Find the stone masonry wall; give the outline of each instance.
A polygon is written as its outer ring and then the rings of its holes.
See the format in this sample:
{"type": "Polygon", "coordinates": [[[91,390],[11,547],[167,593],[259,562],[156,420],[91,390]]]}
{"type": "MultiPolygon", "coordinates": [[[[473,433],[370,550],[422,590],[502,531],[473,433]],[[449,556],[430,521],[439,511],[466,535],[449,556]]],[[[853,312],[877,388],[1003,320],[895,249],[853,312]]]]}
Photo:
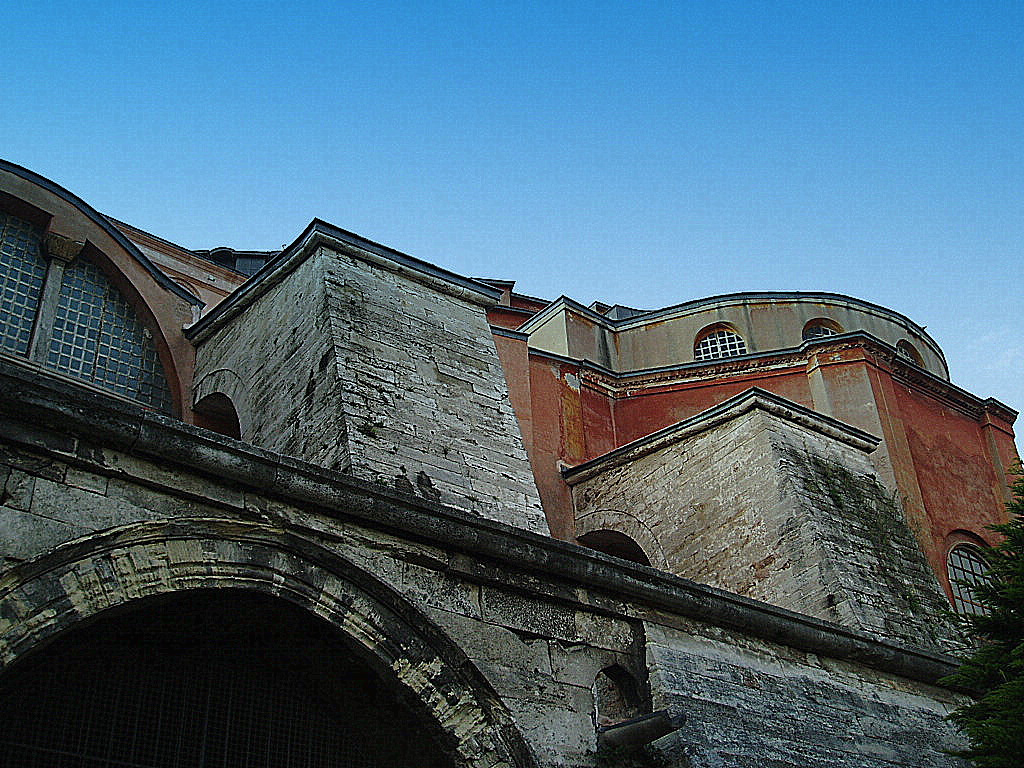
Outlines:
{"type": "MultiPolygon", "coordinates": [[[[832,768],[953,768],[962,764],[937,750],[956,745],[956,730],[940,718],[962,699],[945,690],[894,673],[759,638],[753,631],[768,609],[518,529],[421,502],[305,464],[137,410],[122,417],[98,404],[75,405],[63,393],[48,416],[22,406],[0,409],[0,659],[9,656],[2,639],[27,605],[3,597],[24,573],[43,573],[31,561],[74,538],[82,548],[93,535],[148,520],[144,541],[158,559],[122,558],[117,568],[90,567],[90,580],[60,579],[64,595],[36,595],[48,605],[84,605],[106,592],[131,595],[135,584],[153,584],[187,564],[196,573],[215,573],[221,557],[234,568],[248,556],[253,525],[271,535],[292,535],[340,555],[370,577],[391,586],[459,646],[496,692],[543,768],[595,767],[594,682],[599,671],[615,663],[633,674],[655,707],[670,706],[688,713],[687,725],[656,744],[667,765],[683,768],[799,768],[828,765],[832,768]],[[189,521],[239,537],[206,547],[159,547],[157,521],[171,521],[175,531],[187,530],[189,521]],[[724,614],[751,631],[724,630],[714,623],[724,614]],[[65,430],[76,421],[95,423],[73,435],[65,430]]],[[[258,578],[273,586],[295,577],[318,584],[317,566],[291,555],[257,561],[256,568],[239,573],[239,589],[258,578]]],[[[900,655],[866,640],[865,660],[900,655]]],[[[38,390],[28,385],[18,395],[39,400],[38,390]]],[[[388,641],[400,648],[407,640],[396,636],[388,641]]]]}
{"type": "Polygon", "coordinates": [[[639,542],[654,541],[659,549],[651,560],[676,574],[789,609],[816,616],[883,637],[942,645],[949,642],[949,634],[935,618],[946,607],[940,591],[895,503],[876,479],[867,455],[853,447],[756,408],[695,435],[579,482],[573,489],[577,521],[588,526],[603,519],[634,520],[634,530],[622,530],[639,542]]]}
{"type": "Polygon", "coordinates": [[[932,768],[969,765],[946,754],[960,746],[945,720],[957,700],[935,688],[908,688],[896,680],[869,674],[854,665],[763,643],[753,643],[739,635],[691,625],[680,627],[646,624],[647,652],[655,708],[667,707],[688,714],[686,733],[668,737],[657,744],[673,764],[696,768],[882,768],[913,766],[932,768]]]}
{"type": "Polygon", "coordinates": [[[346,471],[350,464],[341,390],[331,335],[322,261],[310,258],[301,263],[287,278],[259,298],[239,317],[225,325],[198,347],[195,378],[197,391],[205,395],[211,381],[213,390],[231,397],[240,419],[243,441],[287,455],[296,456],[328,468],[346,471]],[[239,389],[244,395],[232,397],[239,389]]]}
{"type": "Polygon", "coordinates": [[[388,484],[435,501],[453,505],[538,532],[547,532],[546,524],[484,308],[350,255],[324,249],[317,256],[324,261],[329,312],[347,423],[353,475],[388,484]]]}
{"type": "Polygon", "coordinates": [[[483,308],[351,255],[321,246],[280,282],[200,344],[197,353],[197,381],[227,369],[251,388],[252,427],[242,437],[257,445],[392,486],[400,490],[539,532],[548,530],[483,308]]]}

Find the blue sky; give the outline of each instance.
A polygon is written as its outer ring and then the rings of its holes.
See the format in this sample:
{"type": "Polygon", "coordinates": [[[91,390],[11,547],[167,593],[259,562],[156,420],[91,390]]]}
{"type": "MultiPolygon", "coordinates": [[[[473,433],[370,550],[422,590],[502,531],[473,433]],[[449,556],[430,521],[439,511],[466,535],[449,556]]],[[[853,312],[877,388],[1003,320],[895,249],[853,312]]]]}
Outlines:
{"type": "Polygon", "coordinates": [[[946,352],[956,384],[1024,409],[1021,273],[1024,236],[1024,3],[782,3],[318,3],[290,2],[10,4],[0,31],[0,71],[4,71],[0,155],[54,179],[102,211],[189,247],[276,248],[289,241],[315,216],[463,274],[516,279],[521,292],[654,308],[713,294],[745,290],[822,290],[846,293],[891,307],[926,325],[946,352]]]}

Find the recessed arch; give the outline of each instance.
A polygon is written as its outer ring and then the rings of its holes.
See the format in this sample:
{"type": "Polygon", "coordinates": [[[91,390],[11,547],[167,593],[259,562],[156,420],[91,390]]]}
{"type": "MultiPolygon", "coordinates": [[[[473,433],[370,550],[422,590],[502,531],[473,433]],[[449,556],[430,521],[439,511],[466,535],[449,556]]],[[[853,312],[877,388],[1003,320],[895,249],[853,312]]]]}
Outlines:
{"type": "MultiPolygon", "coordinates": [[[[630,542],[626,546],[639,548],[651,566],[663,570],[669,570],[667,557],[656,535],[644,521],[632,514],[620,510],[604,508],[591,511],[579,516],[576,520],[576,539],[586,546],[585,541],[596,541],[600,544],[603,538],[606,542],[608,533],[617,534],[630,542]]],[[[606,552],[602,546],[592,547],[606,552]]],[[[623,538],[615,538],[622,544],[623,538]]],[[[617,556],[622,556],[614,552],[608,553],[617,556]]],[[[634,558],[633,562],[643,562],[634,558]]]]}
{"type": "Polygon", "coordinates": [[[577,537],[577,541],[584,546],[597,550],[616,557],[643,565],[651,566],[650,559],[639,544],[629,536],[618,531],[610,530],[594,530],[577,537]]]}
{"type": "Polygon", "coordinates": [[[89,765],[98,768],[166,768],[199,764],[224,768],[307,768],[330,765],[355,765],[367,768],[449,768],[454,764],[400,693],[366,664],[353,644],[328,623],[285,600],[247,589],[198,589],[134,601],[120,610],[109,611],[71,630],[0,677],[0,761],[5,765],[89,765]]]}
{"type": "Polygon", "coordinates": [[[238,414],[230,398],[221,392],[213,392],[195,403],[194,409],[196,426],[211,430],[235,439],[241,439],[241,430],[238,414]]]}
{"type": "MultiPolygon", "coordinates": [[[[237,373],[227,368],[219,368],[208,373],[195,383],[193,394],[194,408],[200,407],[200,403],[206,403],[213,395],[219,395],[229,402],[238,426],[238,439],[252,440],[252,416],[250,392],[247,385],[237,373]]],[[[202,423],[197,413],[197,425],[209,428],[206,423],[202,423]]],[[[211,401],[216,404],[218,400],[211,401]]]]}
{"type": "Polygon", "coordinates": [[[245,590],[285,600],[330,624],[357,648],[374,670],[413,700],[457,766],[535,766],[535,759],[505,706],[462,650],[408,601],[376,577],[317,544],[275,528],[233,520],[193,519],[185,521],[154,521],[117,528],[64,546],[10,570],[0,591],[0,669],[5,670],[70,631],[111,612],[131,607],[141,600],[197,590],[245,590]]]}

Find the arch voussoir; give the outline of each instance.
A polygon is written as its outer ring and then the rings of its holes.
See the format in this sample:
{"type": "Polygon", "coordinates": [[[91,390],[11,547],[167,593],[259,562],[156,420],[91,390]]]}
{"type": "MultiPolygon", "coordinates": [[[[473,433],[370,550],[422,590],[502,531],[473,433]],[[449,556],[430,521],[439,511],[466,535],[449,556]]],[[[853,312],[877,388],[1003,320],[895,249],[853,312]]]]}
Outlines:
{"type": "Polygon", "coordinates": [[[505,706],[457,645],[388,585],[320,545],[274,527],[237,521],[195,519],[139,523],[73,542],[13,569],[0,582],[0,672],[52,639],[90,619],[136,601],[200,589],[236,589],[260,592],[298,605],[333,625],[372,666],[398,684],[430,719],[458,764],[469,766],[534,766],[534,759],[505,706]]]}

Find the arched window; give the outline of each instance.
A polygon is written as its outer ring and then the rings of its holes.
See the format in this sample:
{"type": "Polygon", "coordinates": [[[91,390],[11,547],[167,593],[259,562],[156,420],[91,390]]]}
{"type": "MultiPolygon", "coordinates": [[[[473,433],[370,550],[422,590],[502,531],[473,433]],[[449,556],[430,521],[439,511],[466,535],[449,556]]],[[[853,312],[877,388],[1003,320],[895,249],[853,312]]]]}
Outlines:
{"type": "Polygon", "coordinates": [[[904,360],[912,363],[920,367],[924,366],[923,360],[920,354],[914,346],[906,340],[902,340],[897,343],[896,349],[897,355],[904,360]]]}
{"type": "Polygon", "coordinates": [[[150,331],[144,327],[129,304],[111,284],[97,266],[83,256],[65,268],[52,331],[47,361],[48,366],[162,410],[169,410],[169,392],[150,331]]]}
{"type": "Polygon", "coordinates": [[[46,263],[41,250],[42,233],[39,227],[16,217],[0,212],[0,349],[18,355],[26,355],[39,306],[46,274],[46,263]]]}
{"type": "Polygon", "coordinates": [[[957,613],[979,615],[987,613],[987,608],[976,600],[972,587],[989,582],[988,566],[981,552],[977,547],[967,544],[958,544],[951,549],[947,557],[947,570],[953,598],[953,605],[957,613]]]}
{"type": "Polygon", "coordinates": [[[46,366],[164,412],[170,412],[170,394],[150,330],[143,325],[133,309],[98,266],[83,254],[72,259],[73,254],[48,261],[43,248],[43,229],[8,213],[0,213],[0,351],[31,359],[46,366]]]}
{"type": "Polygon", "coordinates": [[[747,350],[744,339],[733,329],[725,325],[715,325],[703,331],[697,338],[694,348],[694,359],[698,361],[711,360],[730,357],[746,354],[747,350]]]}
{"type": "Polygon", "coordinates": [[[802,340],[806,341],[814,339],[843,333],[842,327],[837,323],[831,320],[823,318],[819,318],[810,321],[805,325],[802,334],[802,340]]]}

